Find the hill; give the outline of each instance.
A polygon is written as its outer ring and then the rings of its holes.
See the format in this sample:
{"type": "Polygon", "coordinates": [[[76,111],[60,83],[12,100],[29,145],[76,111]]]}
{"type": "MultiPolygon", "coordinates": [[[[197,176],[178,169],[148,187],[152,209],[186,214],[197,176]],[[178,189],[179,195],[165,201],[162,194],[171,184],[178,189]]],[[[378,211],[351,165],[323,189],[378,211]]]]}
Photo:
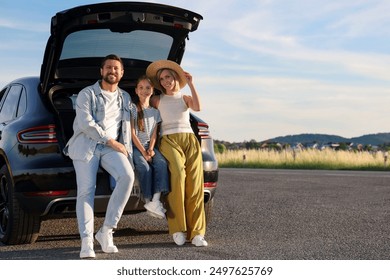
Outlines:
{"type": "Polygon", "coordinates": [[[282,136],[267,140],[261,142],[268,142],[287,143],[293,145],[299,143],[305,144],[314,143],[324,144],[329,143],[350,143],[368,145],[376,146],[390,143],[390,133],[378,133],[376,134],[370,134],[357,137],[350,138],[346,138],[341,136],[334,135],[320,134],[303,134],[282,136]]]}

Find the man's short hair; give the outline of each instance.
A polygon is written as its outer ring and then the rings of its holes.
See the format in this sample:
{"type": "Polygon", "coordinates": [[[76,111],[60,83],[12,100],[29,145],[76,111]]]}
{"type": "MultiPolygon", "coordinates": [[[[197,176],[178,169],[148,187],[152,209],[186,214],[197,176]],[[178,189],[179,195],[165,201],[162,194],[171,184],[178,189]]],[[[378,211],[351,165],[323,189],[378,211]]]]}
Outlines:
{"type": "Polygon", "coordinates": [[[101,66],[102,69],[104,66],[106,61],[109,60],[115,60],[120,62],[122,67],[122,69],[124,69],[124,65],[122,60],[118,55],[112,54],[107,55],[102,61],[101,66]]]}

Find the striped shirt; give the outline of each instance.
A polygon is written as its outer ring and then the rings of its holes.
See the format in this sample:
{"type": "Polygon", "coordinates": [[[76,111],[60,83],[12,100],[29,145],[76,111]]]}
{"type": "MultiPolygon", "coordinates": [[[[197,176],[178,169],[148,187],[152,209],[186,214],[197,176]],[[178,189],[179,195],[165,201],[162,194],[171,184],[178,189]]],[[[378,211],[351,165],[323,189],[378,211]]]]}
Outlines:
{"type": "Polygon", "coordinates": [[[152,107],[145,108],[143,109],[144,117],[144,131],[140,131],[138,127],[137,121],[138,119],[137,108],[136,104],[132,103],[131,106],[131,112],[132,118],[134,122],[135,133],[141,143],[143,147],[148,148],[151,137],[155,128],[161,121],[161,119],[160,114],[158,110],[152,107]]]}

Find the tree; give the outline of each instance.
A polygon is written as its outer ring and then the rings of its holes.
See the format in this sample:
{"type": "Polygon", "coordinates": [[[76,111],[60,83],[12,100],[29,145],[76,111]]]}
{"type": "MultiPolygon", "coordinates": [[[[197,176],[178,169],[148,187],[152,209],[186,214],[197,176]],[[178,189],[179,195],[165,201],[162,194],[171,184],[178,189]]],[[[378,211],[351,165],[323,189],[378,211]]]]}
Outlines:
{"type": "Polygon", "coordinates": [[[249,150],[252,149],[258,149],[259,147],[259,143],[255,140],[253,139],[248,142],[245,142],[245,148],[249,150]]]}
{"type": "Polygon", "coordinates": [[[226,150],[226,146],[224,144],[220,143],[214,143],[214,149],[216,153],[221,153],[221,154],[225,152],[226,150]]]}
{"type": "Polygon", "coordinates": [[[348,147],[346,143],[342,142],[342,144],[341,142],[338,149],[341,150],[345,151],[348,150],[348,147]]]}

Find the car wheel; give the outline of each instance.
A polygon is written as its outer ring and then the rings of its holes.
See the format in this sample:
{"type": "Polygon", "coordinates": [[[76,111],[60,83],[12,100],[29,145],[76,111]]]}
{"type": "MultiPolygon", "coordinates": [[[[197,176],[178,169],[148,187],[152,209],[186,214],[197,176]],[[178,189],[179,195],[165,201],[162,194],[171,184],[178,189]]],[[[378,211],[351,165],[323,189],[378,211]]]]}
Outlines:
{"type": "Polygon", "coordinates": [[[204,206],[205,210],[206,224],[209,224],[211,220],[212,214],[212,210],[214,202],[214,198],[213,198],[207,202],[204,206]]]}
{"type": "Polygon", "coordinates": [[[14,245],[19,244],[34,243],[38,237],[40,228],[40,220],[39,216],[26,213],[20,206],[18,201],[14,198],[14,186],[10,174],[6,165],[4,165],[0,170],[0,242],[7,245],[14,245]]]}

